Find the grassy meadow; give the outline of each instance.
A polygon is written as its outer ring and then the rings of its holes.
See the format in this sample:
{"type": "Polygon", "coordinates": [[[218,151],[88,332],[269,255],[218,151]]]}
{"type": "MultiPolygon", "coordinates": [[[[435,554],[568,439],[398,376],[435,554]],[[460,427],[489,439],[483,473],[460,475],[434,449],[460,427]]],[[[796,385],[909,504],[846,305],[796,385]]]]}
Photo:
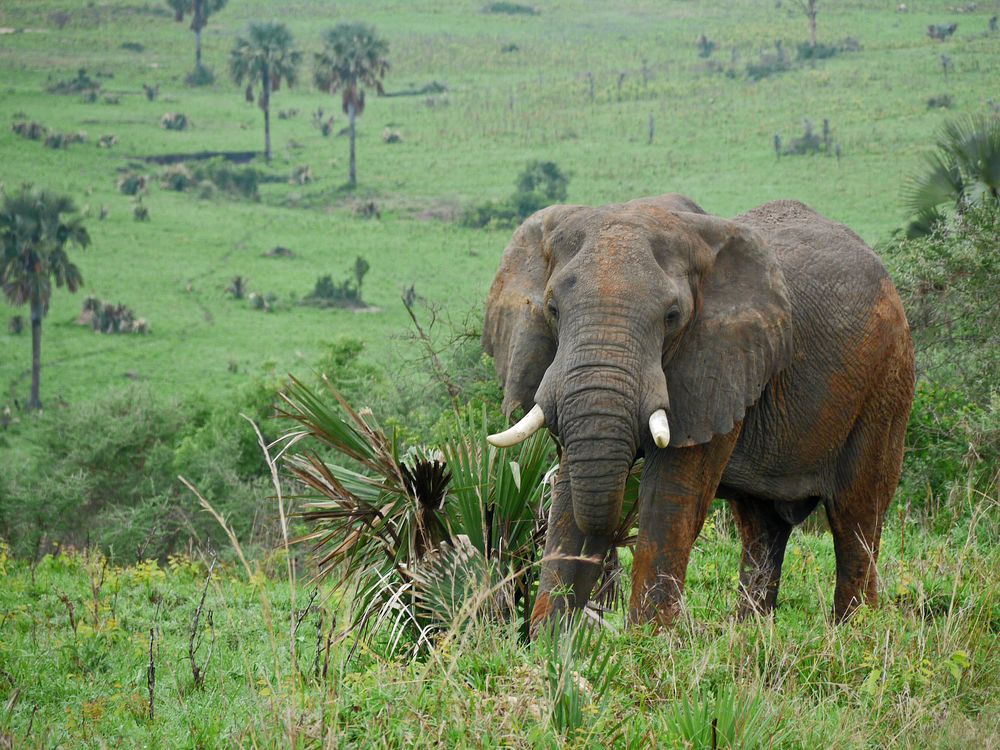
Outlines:
{"type": "MultiPolygon", "coordinates": [[[[798,62],[797,46],[808,40],[808,22],[792,0],[538,1],[535,14],[487,12],[483,2],[230,0],[203,32],[204,60],[216,82],[198,88],[184,83],[194,64],[194,35],[157,0],[5,0],[0,6],[0,187],[9,192],[26,182],[70,194],[84,214],[92,245],[70,251],[85,279],[79,294],[56,289],[42,330],[41,416],[23,411],[30,383],[31,336],[8,330],[8,319],[28,312],[0,300],[0,513],[0,562],[0,747],[545,747],[1000,748],[1000,498],[997,491],[998,392],[989,336],[918,345],[922,376],[903,484],[888,515],[880,563],[881,604],[839,627],[829,622],[834,578],[833,541],[818,517],[792,535],[776,619],[735,621],[739,540],[721,503],[699,540],[688,575],[685,618],[668,634],[624,628],[617,610],[597,644],[522,643],[512,626],[473,616],[444,628],[434,648],[413,659],[351,630],[352,598],[315,582],[307,556],[281,541],[305,526],[280,523],[268,473],[242,412],[258,420],[269,440],[288,427],[267,416],[284,373],[332,372],[355,406],[373,405],[406,446],[447,436],[447,397],[400,299],[412,287],[416,313],[451,376],[475,381],[461,395],[489,404],[496,391],[474,340],[450,340],[474,328],[511,228],[463,226],[467,208],[509,196],[527,161],[553,161],[569,176],[568,203],[602,204],[671,191],[687,194],[709,212],[729,217],[772,199],[795,198],[848,225],[879,250],[896,279],[919,292],[926,268],[892,236],[908,221],[903,192],[945,120],[997,108],[1000,35],[987,27],[1000,3],[911,2],[819,0],[818,41],[840,50],[828,59],[798,62]],[[273,161],[251,160],[260,180],[257,198],[164,186],[170,168],[148,157],[263,150],[263,115],[227,77],[227,56],[236,38],[254,19],[286,22],[305,58],[298,85],[272,95],[273,161]],[[324,31],[342,20],[371,23],[390,45],[385,98],[370,94],[358,123],[358,186],[347,188],[348,145],[340,102],[312,86],[312,59],[324,31]],[[101,335],[75,322],[86,296],[128,305],[150,324],[149,335],[101,335]],[[369,262],[361,311],[300,305],[321,275],[347,280],[358,256],[369,262]],[[804,119],[830,128],[829,150],[815,155],[775,155],[803,135],[804,119]],[[22,121],[87,138],[56,150],[12,131],[22,121]],[[187,475],[229,521],[247,560],[178,480],[187,475]],[[82,69],[101,86],[95,98],[48,91],[82,69]],[[118,189],[127,174],[146,176],[146,222],[134,218],[138,199],[118,189]],[[778,39],[789,69],[752,81],[746,66],[775,58],[778,39]],[[270,303],[267,312],[226,292],[236,275],[270,303]],[[184,113],[191,124],[179,132],[160,126],[166,113],[184,113]],[[944,42],[927,37],[929,24],[959,24],[944,42]],[[702,33],[716,45],[706,58],[695,43],[702,33]],[[929,107],[928,99],[946,94],[951,108],[929,107]],[[976,377],[954,375],[972,359],[976,377]],[[317,125],[334,117],[328,136],[317,125]]],[[[949,279],[996,273],[955,251],[949,279]]],[[[993,331],[997,313],[979,311],[967,325],[993,331]]]]}

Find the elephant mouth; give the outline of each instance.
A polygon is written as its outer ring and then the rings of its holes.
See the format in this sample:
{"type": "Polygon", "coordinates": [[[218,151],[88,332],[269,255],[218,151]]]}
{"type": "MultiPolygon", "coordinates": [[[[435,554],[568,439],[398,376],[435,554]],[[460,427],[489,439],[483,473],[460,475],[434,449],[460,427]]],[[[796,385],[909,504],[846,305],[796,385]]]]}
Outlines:
{"type": "MultiPolygon", "coordinates": [[[[503,448],[516,446],[545,426],[546,422],[542,408],[537,403],[519,422],[502,432],[489,435],[487,441],[496,447],[503,448]]],[[[670,429],[665,410],[661,408],[654,411],[648,418],[648,424],[650,433],[656,446],[662,449],[669,445],[670,437],[670,429]]]]}

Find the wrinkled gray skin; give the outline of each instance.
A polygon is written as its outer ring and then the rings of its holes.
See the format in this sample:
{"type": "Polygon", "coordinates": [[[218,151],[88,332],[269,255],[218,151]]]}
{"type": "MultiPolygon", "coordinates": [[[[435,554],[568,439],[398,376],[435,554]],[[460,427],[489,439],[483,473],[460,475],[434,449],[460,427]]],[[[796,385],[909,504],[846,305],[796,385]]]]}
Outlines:
{"type": "Polygon", "coordinates": [[[899,479],[905,428],[913,395],[913,349],[899,298],[882,264],[857,235],[794,201],[772,202],[729,221],[707,215],[689,199],[673,194],[602,207],[554,206],[532,215],[513,235],[489,294],[483,339],[504,384],[506,413],[539,405],[562,453],[533,622],[537,625],[562,610],[586,605],[619,517],[627,473],[638,456],[645,456],[630,614],[631,621],[669,623],[678,609],[691,549],[715,496],[729,500],[742,540],[741,586],[743,611],[770,611],[775,605],[785,545],[791,529],[824,502],[834,537],[837,561],[834,615],[845,618],[860,602],[875,600],[877,556],[883,517],[899,479]],[[672,433],[669,446],[657,448],[650,434],[649,414],[665,408],[672,433]]]}

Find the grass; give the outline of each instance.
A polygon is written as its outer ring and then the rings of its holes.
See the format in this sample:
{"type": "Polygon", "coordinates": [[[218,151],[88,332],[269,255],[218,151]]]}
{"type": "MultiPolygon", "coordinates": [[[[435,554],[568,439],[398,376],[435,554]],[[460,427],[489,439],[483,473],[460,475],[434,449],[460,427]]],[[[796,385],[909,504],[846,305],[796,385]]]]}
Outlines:
{"type": "Polygon", "coordinates": [[[787,558],[778,617],[738,622],[729,615],[735,607],[738,542],[725,512],[714,513],[696,548],[688,581],[687,617],[670,633],[611,629],[598,638],[581,638],[587,651],[520,642],[514,629],[482,621],[442,636],[439,647],[415,662],[382,656],[377,646],[357,648],[349,628],[349,601],[313,596],[309,584],[290,584],[282,550],[248,567],[220,563],[209,581],[201,619],[202,643],[195,659],[205,672],[204,685],[196,688],[188,656],[192,626],[206,580],[206,563],[181,554],[161,568],[151,561],[125,567],[70,548],[32,563],[0,557],[0,679],[7,706],[0,714],[0,732],[17,746],[276,747],[378,746],[643,747],[697,738],[714,716],[720,731],[738,727],[738,747],[952,748],[992,746],[1000,731],[1000,673],[995,659],[1000,621],[997,500],[967,495],[973,511],[947,536],[931,536],[900,516],[891,516],[880,562],[882,606],[863,610],[843,627],[829,623],[834,557],[829,534],[796,531],[787,558]],[[150,628],[154,629],[155,714],[150,718],[148,680],[150,628]]]}
{"type": "MultiPolygon", "coordinates": [[[[262,371],[307,370],[335,339],[363,339],[368,363],[405,382],[415,353],[400,295],[407,288],[456,315],[480,309],[510,230],[466,229],[447,219],[466,206],[507,197],[526,162],[551,160],[570,176],[569,202],[604,203],[669,191],[685,192],[714,214],[732,215],[773,198],[797,197],[878,244],[904,223],[903,177],[917,169],[944,118],[986,110],[1000,63],[1000,39],[985,33],[990,7],[958,16],[949,1],[935,0],[904,14],[873,0],[821,5],[819,41],[833,44],[849,33],[863,48],[752,83],[740,72],[778,37],[789,52],[808,35],[805,18],[768,0],[537,4],[538,15],[486,14],[483,3],[286,1],[281,13],[309,58],[323,30],[344,19],[371,22],[390,43],[389,92],[445,83],[446,93],[370,99],[358,126],[359,189],[346,190],[347,147],[338,103],[304,85],[273,96],[274,161],[252,163],[265,174],[258,201],[160,188],[164,168],[140,160],[153,154],[262,150],[262,116],[225,77],[225,59],[238,32],[275,14],[273,2],[239,0],[213,17],[204,35],[205,62],[217,74],[213,85],[191,89],[182,82],[193,66],[193,36],[157,1],[9,0],[1,8],[0,51],[0,184],[28,182],[69,193],[86,209],[93,246],[75,255],[87,283],[82,295],[56,291],[43,331],[42,398],[49,407],[94,403],[127,378],[143,380],[158,396],[225,404],[262,371]],[[375,311],[323,310],[297,305],[323,274],[346,279],[359,255],[370,263],[363,294],[375,311]],[[73,322],[88,295],[128,305],[151,324],[150,336],[103,336],[73,322]],[[826,116],[843,157],[774,157],[773,134],[791,141],[807,116],[817,129],[826,116]],[[88,132],[88,140],[55,151],[10,131],[18,112],[58,133],[88,132]],[[133,220],[134,200],[115,187],[124,169],[150,175],[147,223],[133,220]],[[46,90],[83,67],[103,86],[95,102],[46,90]],[[225,293],[236,275],[249,279],[247,292],[276,296],[271,313],[225,293]],[[730,78],[698,57],[695,40],[704,32],[719,45],[711,59],[726,67],[736,49],[738,74],[730,78]],[[927,39],[926,26],[958,20],[958,32],[945,43],[927,39]],[[159,127],[166,112],[182,112],[192,121],[183,132],[159,127]],[[327,138],[310,120],[317,106],[336,119],[327,138]],[[948,93],[952,110],[926,109],[927,97],[948,93]],[[361,219],[354,206],[377,202],[382,219],[361,219]],[[293,186],[287,179],[305,165],[315,180],[293,186]],[[293,257],[264,257],[277,244],[292,249],[293,257]],[[400,132],[401,143],[383,143],[385,128],[400,132]],[[159,85],[158,98],[147,100],[142,84],[159,85]],[[106,134],[119,139],[110,149],[95,145],[106,134]],[[954,64],[945,78],[941,54],[954,64]]],[[[206,583],[207,561],[189,555],[131,564],[69,549],[30,560],[0,555],[0,746],[290,747],[396,746],[630,747],[729,744],[744,747],[992,747],[1000,734],[1000,676],[996,659],[1000,626],[1000,517],[996,498],[969,489],[933,500],[940,519],[910,518],[908,497],[889,513],[880,564],[882,605],[837,628],[829,620],[834,572],[833,540],[812,522],[791,537],[777,619],[735,622],[738,543],[725,510],[716,511],[699,540],[688,576],[686,615],[669,634],[613,627],[586,647],[521,643],[516,630],[483,621],[443,634],[436,648],[414,662],[356,642],[349,630],[353,603],[322,590],[313,600],[308,569],[281,549],[238,566],[226,557],[208,581],[197,658],[206,678],[197,688],[189,660],[192,626],[206,583]],[[150,628],[156,679],[152,717],[149,701],[150,628]]],[[[31,338],[9,334],[0,326],[0,410],[26,400],[31,338]]],[[[38,435],[25,419],[0,436],[0,473],[19,463],[38,435]]],[[[0,302],[0,317],[25,314],[0,302]]]]}
{"type": "MultiPolygon", "coordinates": [[[[266,361],[291,370],[316,359],[322,341],[352,334],[367,341],[369,359],[395,372],[406,351],[394,337],[408,326],[399,296],[404,287],[455,310],[479,309],[509,232],[462,229],[449,222],[420,219],[509,194],[517,175],[531,159],[552,160],[570,175],[569,202],[601,203],[672,190],[689,194],[711,212],[729,216],[770,199],[793,196],[850,225],[871,243],[883,239],[906,218],[899,189],[902,176],[914,168],[946,113],[926,110],[926,96],[948,89],[957,112],[983,111],[1000,52],[997,40],[984,34],[989,11],[962,15],[957,35],[943,44],[927,39],[925,26],[954,16],[945,1],[902,15],[874,1],[825,8],[819,27],[821,41],[856,36],[863,48],[756,83],[706,69],[693,41],[704,31],[720,45],[714,56],[725,62],[735,47],[741,66],[779,36],[789,49],[807,34],[805,18],[767,2],[608,6],[569,2],[532,16],[493,15],[472,4],[378,2],[355,7],[302,0],[283,7],[282,15],[306,53],[318,49],[321,30],[352,14],[374,25],[390,41],[392,68],[386,84],[391,92],[444,81],[449,91],[433,96],[372,98],[359,124],[359,190],[345,191],[347,148],[343,137],[324,138],[309,120],[318,106],[336,117],[335,134],[344,124],[338,103],[304,85],[274,95],[275,157],[259,203],[172,193],[154,183],[143,201],[151,221],[134,222],[132,200],[114,189],[118,173],[141,156],[209,150],[261,150],[262,116],[224,76],[226,56],[238,31],[273,12],[262,0],[235,3],[213,17],[205,35],[205,60],[217,75],[213,86],[191,89],[182,84],[193,63],[193,36],[157,3],[111,2],[87,6],[65,0],[4,3],[0,26],[24,32],[2,35],[0,113],[22,113],[58,132],[87,131],[88,141],[57,152],[0,127],[0,181],[13,186],[25,180],[68,192],[89,209],[94,248],[79,259],[89,294],[128,304],[150,321],[155,334],[140,341],[99,338],[72,324],[82,299],[57,292],[43,337],[43,394],[50,404],[79,401],[133,374],[164,391],[222,397],[266,361]],[[359,254],[372,264],[364,292],[378,313],[302,309],[294,305],[322,274],[344,277],[359,254]],[[829,118],[844,158],[773,158],[772,134],[797,135],[803,117],[829,118]],[[248,277],[253,290],[278,296],[277,311],[269,316],[226,298],[224,287],[237,274],[248,277]],[[104,87],[97,102],[45,92],[56,81],[74,77],[81,66],[104,87]],[[165,112],[184,112],[193,124],[185,131],[166,131],[158,123],[165,112]],[[356,219],[351,208],[359,200],[377,201],[382,221],[356,219]],[[287,176],[308,164],[316,180],[308,185],[287,185],[287,176]],[[297,252],[294,260],[261,257],[278,243],[297,252]],[[120,140],[114,148],[97,149],[96,139],[112,133],[120,140]],[[382,143],[385,127],[401,131],[402,143],[382,143]],[[949,54],[955,69],[943,80],[940,53],[949,54]],[[141,85],[160,85],[159,98],[148,102],[141,85]],[[657,124],[655,141],[647,144],[649,116],[657,124]],[[587,72],[595,77],[595,100],[589,99],[587,72]],[[119,97],[120,105],[104,104],[103,93],[119,97]],[[102,205],[111,213],[104,222],[95,218],[102,205]],[[298,115],[280,120],[276,113],[294,109],[298,115]]],[[[29,339],[1,333],[0,379],[9,402],[23,398],[30,355],[29,339]]],[[[163,169],[139,164],[150,175],[163,169]]]]}

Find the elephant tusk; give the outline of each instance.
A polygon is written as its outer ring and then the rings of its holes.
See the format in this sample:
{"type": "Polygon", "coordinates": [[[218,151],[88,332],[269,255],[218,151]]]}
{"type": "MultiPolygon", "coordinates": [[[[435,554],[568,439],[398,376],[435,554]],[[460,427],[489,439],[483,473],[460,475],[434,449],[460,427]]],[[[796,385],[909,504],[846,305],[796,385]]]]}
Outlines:
{"type": "Polygon", "coordinates": [[[664,409],[658,409],[652,413],[649,419],[649,427],[655,443],[660,448],[667,448],[670,438],[670,430],[665,411],[664,409]]]}
{"type": "Polygon", "coordinates": [[[516,445],[525,440],[545,425],[545,419],[541,407],[536,404],[519,422],[505,431],[488,436],[487,441],[492,445],[503,448],[516,445]]]}

